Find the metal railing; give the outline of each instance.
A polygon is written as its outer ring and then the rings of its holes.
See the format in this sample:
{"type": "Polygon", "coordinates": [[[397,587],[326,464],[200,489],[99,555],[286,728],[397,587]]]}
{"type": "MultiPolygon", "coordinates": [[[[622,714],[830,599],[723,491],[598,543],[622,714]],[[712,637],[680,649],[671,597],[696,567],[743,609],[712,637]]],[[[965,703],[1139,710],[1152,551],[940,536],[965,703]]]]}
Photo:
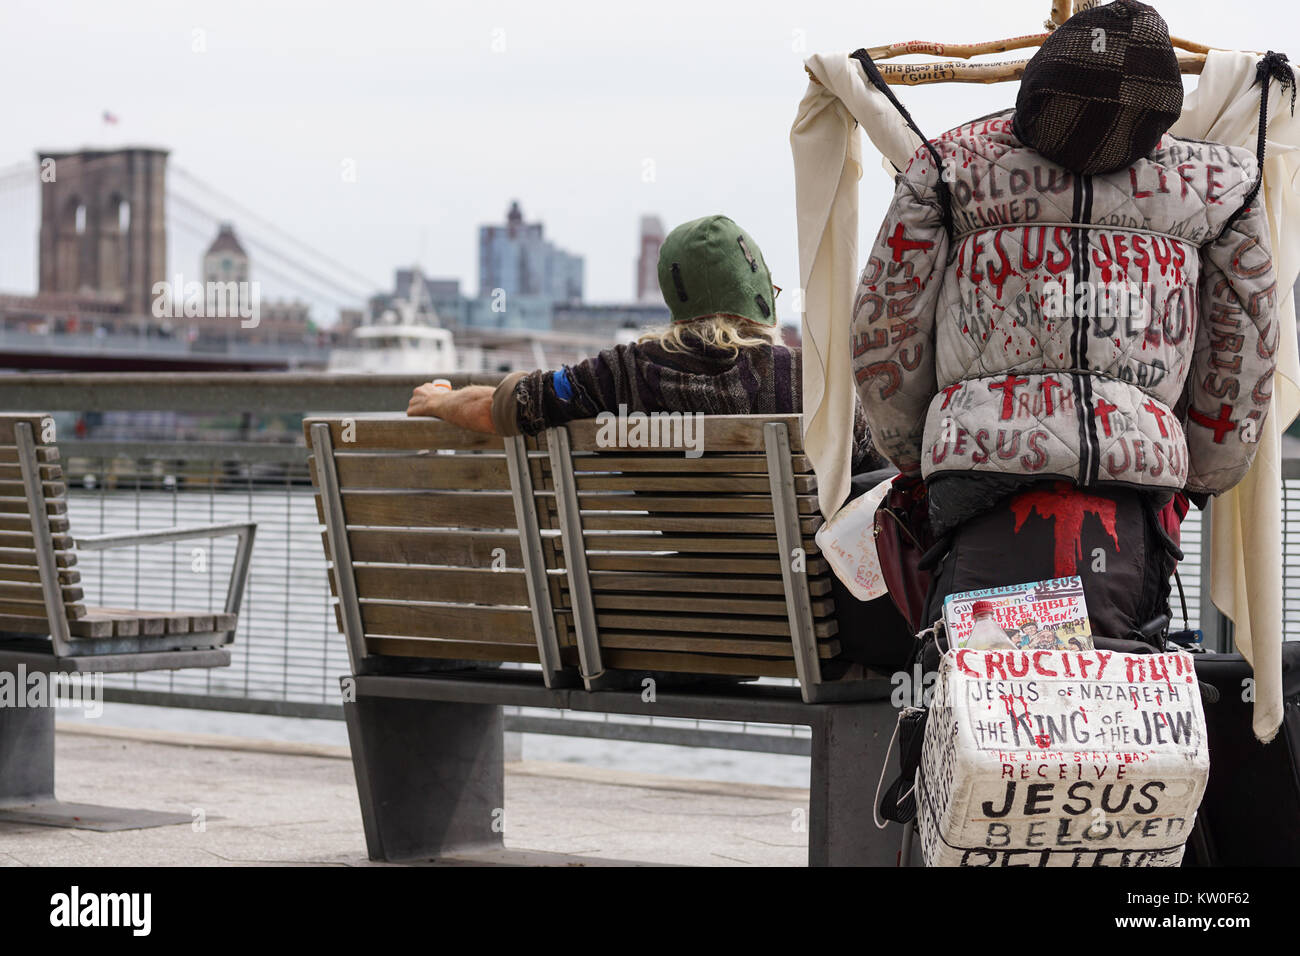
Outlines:
{"type": "MultiPolygon", "coordinates": [[[[229,668],[107,676],[104,695],[111,701],[292,717],[341,719],[337,678],[348,670],[345,642],[337,630],[304,444],[170,440],[110,441],[71,438],[59,435],[74,535],[106,534],[179,524],[256,521],[259,529],[229,668]]],[[[418,379],[408,376],[350,376],[225,373],[124,375],[16,375],[0,377],[0,407],[59,412],[142,410],[251,412],[258,413],[400,410],[418,379]]],[[[140,546],[123,553],[85,552],[78,555],[87,604],[164,610],[216,608],[236,554],[233,540],[214,538],[140,546]]],[[[790,754],[809,753],[807,728],[654,718],[613,718],[538,709],[507,708],[508,730],[790,754]]],[[[1194,509],[1181,529],[1186,559],[1180,568],[1191,628],[1205,625],[1210,640],[1223,629],[1203,587],[1202,514],[1194,509]]],[[[1300,532],[1292,533],[1290,518],[1300,519],[1300,461],[1286,462],[1286,633],[1292,639],[1300,637],[1300,561],[1288,560],[1300,550],[1300,532]]],[[[492,383],[494,376],[451,376],[455,384],[492,383]]],[[[1175,627],[1183,624],[1174,591],[1175,627]]]]}

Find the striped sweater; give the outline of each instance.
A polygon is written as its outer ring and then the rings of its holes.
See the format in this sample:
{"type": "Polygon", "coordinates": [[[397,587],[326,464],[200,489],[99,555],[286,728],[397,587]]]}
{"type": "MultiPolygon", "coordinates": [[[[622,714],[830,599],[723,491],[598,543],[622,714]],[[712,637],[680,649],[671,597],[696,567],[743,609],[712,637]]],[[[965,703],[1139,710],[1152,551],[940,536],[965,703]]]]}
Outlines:
{"type": "MultiPolygon", "coordinates": [[[[619,414],[621,405],[627,412],[697,412],[711,415],[800,413],[802,386],[800,349],[777,345],[746,348],[734,357],[724,350],[701,347],[691,352],[669,352],[655,342],[619,344],[577,364],[560,369],[512,373],[498,386],[493,402],[493,422],[502,435],[531,434],[577,419],[593,418],[604,412],[619,414]]],[[[887,464],[873,448],[862,409],[855,408],[854,471],[874,470],[887,464]]]]}

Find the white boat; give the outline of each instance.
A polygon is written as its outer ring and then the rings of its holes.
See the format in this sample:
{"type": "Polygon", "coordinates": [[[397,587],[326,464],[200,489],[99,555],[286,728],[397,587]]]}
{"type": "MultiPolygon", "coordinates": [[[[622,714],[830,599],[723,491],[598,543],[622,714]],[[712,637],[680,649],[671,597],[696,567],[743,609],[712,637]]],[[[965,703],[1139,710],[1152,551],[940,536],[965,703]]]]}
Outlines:
{"type": "Polygon", "coordinates": [[[358,327],[351,334],[349,344],[331,351],[327,366],[327,371],[343,373],[372,373],[415,374],[433,376],[457,371],[455,347],[451,331],[439,327],[382,322],[358,327]]]}
{"type": "Polygon", "coordinates": [[[457,371],[457,354],[451,331],[443,327],[426,294],[420,274],[417,269],[409,300],[399,299],[374,322],[360,326],[352,331],[347,344],[331,351],[327,365],[328,372],[414,374],[432,377],[457,371]]]}

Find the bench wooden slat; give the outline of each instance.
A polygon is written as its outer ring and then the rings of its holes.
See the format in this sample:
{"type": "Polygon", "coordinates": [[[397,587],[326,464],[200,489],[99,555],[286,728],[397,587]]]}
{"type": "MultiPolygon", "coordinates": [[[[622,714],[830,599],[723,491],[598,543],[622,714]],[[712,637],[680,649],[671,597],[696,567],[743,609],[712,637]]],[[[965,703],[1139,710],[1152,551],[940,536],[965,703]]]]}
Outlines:
{"type": "MultiPolygon", "coordinates": [[[[681,534],[676,535],[648,534],[609,534],[597,532],[589,532],[584,535],[587,551],[680,552],[730,554],[770,554],[776,552],[776,536],[767,537],[738,535],[727,537],[710,535],[692,536],[681,534]]],[[[803,547],[807,554],[820,553],[814,538],[803,539],[803,547]]]]}
{"type": "Polygon", "coordinates": [[[455,455],[419,454],[387,455],[340,452],[334,457],[340,485],[345,491],[355,489],[433,489],[510,491],[509,475],[504,455],[455,455]]]}
{"type": "Polygon", "coordinates": [[[535,644],[531,615],[527,609],[503,609],[499,608],[372,602],[360,604],[363,629],[369,635],[441,638],[472,641],[479,639],[506,644],[535,644]]]}
{"type": "MultiPolygon", "coordinates": [[[[46,464],[61,461],[57,445],[38,445],[34,448],[38,464],[46,464]]],[[[8,443],[0,442],[0,464],[5,464],[18,466],[19,462],[17,447],[12,444],[12,437],[8,443]]]]}
{"type": "MultiPolygon", "coordinates": [[[[685,473],[698,474],[709,473],[754,474],[767,476],[767,462],[765,453],[722,455],[705,455],[699,458],[672,458],[662,455],[638,455],[622,453],[600,453],[596,454],[575,454],[572,459],[575,474],[579,476],[585,473],[685,473]]],[[[801,455],[792,456],[792,470],[796,475],[812,473],[811,460],[801,455]]]]}
{"type": "MultiPolygon", "coordinates": [[[[20,566],[9,564],[0,564],[0,581],[11,582],[17,582],[40,583],[40,573],[34,565],[20,566]]],[[[59,569],[58,574],[60,583],[64,585],[73,585],[81,582],[80,573],[77,569],[59,569]]]]}
{"type": "MultiPolygon", "coordinates": [[[[770,494],[770,482],[766,476],[688,475],[612,475],[583,473],[574,477],[579,492],[590,491],[674,492],[711,495],[711,499],[732,494],[770,494]]],[[[794,480],[796,493],[808,493],[816,490],[815,479],[809,476],[796,476],[794,480]]]]}
{"type": "Polygon", "coordinates": [[[37,445],[51,445],[56,436],[52,427],[47,429],[47,425],[52,426],[53,422],[49,415],[43,414],[24,414],[0,413],[0,444],[11,445],[16,443],[16,436],[15,426],[22,421],[31,426],[33,442],[37,445]],[[47,430],[51,439],[47,441],[47,430]]]}
{"type": "MultiPolygon", "coordinates": [[[[7,513],[30,514],[30,509],[26,497],[0,497],[0,513],[7,513]]],[[[46,514],[51,515],[66,515],[67,507],[65,500],[46,500],[46,514]]]]}
{"type": "MultiPolygon", "coordinates": [[[[520,570],[493,571],[489,569],[354,566],[354,575],[360,600],[433,601],[451,603],[528,606],[527,582],[520,570]]],[[[331,591],[337,598],[335,578],[333,574],[329,576],[331,591]]]]}
{"type": "MultiPolygon", "coordinates": [[[[10,548],[0,547],[0,563],[12,565],[20,565],[36,567],[36,557],[34,549],[10,548]]],[[[76,553],[69,551],[55,551],[54,556],[56,566],[60,568],[67,568],[76,565],[76,553]]]]}
{"type": "MultiPolygon", "coordinates": [[[[511,644],[507,645],[478,642],[462,642],[429,638],[414,638],[367,636],[366,643],[371,653],[383,655],[458,660],[458,659],[525,663],[538,663],[538,654],[536,645],[511,644]]],[[[573,663],[575,659],[571,658],[566,663],[573,663]]]]}
{"type": "MultiPolygon", "coordinates": [[[[776,421],[787,423],[791,452],[803,452],[802,436],[799,415],[776,415],[766,416],[744,415],[740,416],[704,416],[699,423],[702,427],[694,430],[692,437],[705,453],[759,452],[766,450],[761,422],[776,421]]],[[[611,449],[605,444],[610,432],[608,425],[597,419],[574,420],[566,425],[573,451],[617,450],[621,452],[656,453],[683,456],[683,446],[672,447],[668,442],[660,442],[664,447],[654,448],[631,447],[611,449]]],[[[683,437],[679,432],[672,437],[683,437]]]]}
{"type": "MultiPolygon", "coordinates": [[[[30,514],[9,514],[0,514],[0,531],[9,532],[21,532],[30,534],[31,526],[30,514]]],[[[62,516],[48,516],[47,523],[52,533],[65,534],[69,531],[69,522],[67,518],[62,516]]]]}
{"type": "Polygon", "coordinates": [[[335,449],[351,451],[371,449],[412,450],[439,449],[474,450],[504,450],[502,437],[469,431],[434,418],[408,418],[404,416],[367,417],[357,416],[305,418],[302,426],[310,444],[312,424],[324,423],[329,426],[332,444],[335,449]],[[344,418],[351,418],[352,424],[348,436],[353,440],[345,441],[344,418]]]}
{"type": "MultiPolygon", "coordinates": [[[[607,492],[579,492],[580,510],[622,511],[626,510],[673,514],[690,513],[716,513],[762,515],[774,514],[770,495],[723,495],[711,497],[626,494],[607,492]]],[[[798,512],[802,514],[813,514],[818,512],[817,497],[810,495],[796,496],[798,512]]]]}
{"type": "Polygon", "coordinates": [[[793,660],[755,658],[751,657],[662,652],[610,648],[602,652],[602,660],[606,667],[627,670],[656,670],[676,672],[758,677],[798,677],[793,660]]]}
{"type": "MultiPolygon", "coordinates": [[[[732,634],[790,636],[789,620],[749,616],[703,615],[677,615],[663,612],[668,608],[662,604],[659,613],[640,613],[598,612],[596,616],[598,626],[603,634],[604,629],[674,632],[691,632],[707,634],[732,634]]],[[[814,621],[813,630],[818,638],[831,636],[836,633],[837,625],[833,620],[814,621]]]]}
{"type": "MultiPolygon", "coordinates": [[[[57,464],[38,464],[37,469],[43,482],[56,481],[61,481],[63,477],[62,467],[57,464]]],[[[21,482],[22,478],[21,466],[16,463],[0,463],[0,480],[21,482]]]]}
{"type": "MultiPolygon", "coordinates": [[[[385,530],[377,529],[351,529],[347,535],[353,563],[380,563],[457,566],[476,568],[490,568],[498,556],[494,553],[502,550],[506,568],[522,568],[522,561],[518,533],[514,531],[435,531],[424,529],[385,530]]],[[[328,536],[322,532],[322,538],[328,555],[328,536]]]]}
{"type": "MultiPolygon", "coordinates": [[[[33,595],[29,598],[7,599],[0,600],[0,614],[10,614],[24,616],[46,617],[46,611],[45,604],[42,596],[33,595]]],[[[62,604],[64,612],[69,620],[84,618],[88,612],[83,604],[74,601],[62,604]]]]}
{"type": "MultiPolygon", "coordinates": [[[[769,534],[775,537],[775,524],[772,516],[756,516],[738,515],[715,517],[704,515],[680,515],[621,513],[600,513],[582,512],[583,529],[590,531],[649,531],[718,534],[769,534]]],[[[821,517],[809,515],[799,518],[800,531],[806,535],[812,535],[823,524],[821,517]]]]}
{"type": "MultiPolygon", "coordinates": [[[[27,549],[35,549],[35,540],[30,530],[25,532],[16,530],[0,530],[0,548],[27,549]]],[[[56,550],[71,550],[74,546],[73,538],[67,534],[51,534],[52,544],[56,550]]]]}
{"type": "MultiPolygon", "coordinates": [[[[712,638],[648,632],[602,630],[600,636],[601,648],[634,649],[706,654],[733,654],[793,660],[790,641],[768,641],[738,638],[712,638]]],[[[818,643],[818,656],[829,660],[840,652],[839,641],[833,640],[818,643]]]]}
{"type": "Polygon", "coordinates": [[[38,616],[26,615],[0,614],[0,632],[44,636],[50,633],[47,617],[43,613],[38,616]]]}
{"type": "Polygon", "coordinates": [[[355,491],[341,493],[346,523],[351,525],[415,528],[423,527],[500,529],[513,527],[516,521],[512,497],[507,493],[486,492],[476,493],[431,492],[374,492],[355,491]]]}
{"type": "MultiPolygon", "coordinates": [[[[597,610],[645,611],[659,611],[668,610],[706,614],[758,615],[785,618],[788,610],[782,594],[769,599],[708,596],[708,597],[684,595],[666,589],[660,592],[642,593],[626,593],[599,591],[593,592],[593,601],[597,610]]],[[[824,617],[833,614],[835,609],[832,600],[811,600],[813,616],[824,617]]]]}
{"type": "MultiPolygon", "coordinates": [[[[733,557],[723,558],[685,554],[665,555],[643,555],[589,554],[587,558],[588,569],[595,571],[659,571],[671,573],[737,573],[779,575],[781,571],[781,563],[778,557],[733,557]]],[[[812,574],[820,573],[829,569],[823,558],[811,556],[807,560],[807,571],[812,574]]]]}
{"type": "MultiPolygon", "coordinates": [[[[707,574],[686,575],[654,574],[641,574],[630,572],[601,571],[589,574],[592,591],[633,591],[700,592],[714,594],[737,594],[774,595],[784,600],[784,584],[781,575],[732,577],[707,574]]],[[[810,592],[815,596],[830,593],[830,582],[823,577],[808,577],[810,592]]]]}
{"type": "MultiPolygon", "coordinates": [[[[25,582],[13,582],[0,577],[0,599],[36,603],[44,603],[44,595],[39,581],[25,582]]],[[[63,585],[61,589],[64,603],[76,603],[84,600],[84,593],[82,588],[68,585],[63,585]]]]}
{"type": "MultiPolygon", "coordinates": [[[[21,480],[6,480],[0,479],[0,496],[21,496],[25,494],[25,486],[21,480]]],[[[47,498],[62,497],[66,495],[67,489],[63,482],[43,481],[42,486],[43,492],[47,498]]]]}

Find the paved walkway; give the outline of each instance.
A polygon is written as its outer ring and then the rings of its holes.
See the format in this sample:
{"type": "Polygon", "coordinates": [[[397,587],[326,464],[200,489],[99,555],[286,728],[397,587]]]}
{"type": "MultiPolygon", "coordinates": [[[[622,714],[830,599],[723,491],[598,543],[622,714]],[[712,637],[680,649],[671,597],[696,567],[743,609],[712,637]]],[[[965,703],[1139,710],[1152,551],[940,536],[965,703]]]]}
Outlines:
{"type": "MultiPolygon", "coordinates": [[[[75,725],[60,725],[57,737],[57,794],[63,800],[201,814],[204,823],[110,833],[0,824],[0,865],[369,865],[347,748],[202,735],[75,725]]],[[[699,781],[524,760],[506,765],[506,851],[447,863],[590,865],[631,862],[702,865],[805,865],[808,791],[790,788],[699,781]]]]}

